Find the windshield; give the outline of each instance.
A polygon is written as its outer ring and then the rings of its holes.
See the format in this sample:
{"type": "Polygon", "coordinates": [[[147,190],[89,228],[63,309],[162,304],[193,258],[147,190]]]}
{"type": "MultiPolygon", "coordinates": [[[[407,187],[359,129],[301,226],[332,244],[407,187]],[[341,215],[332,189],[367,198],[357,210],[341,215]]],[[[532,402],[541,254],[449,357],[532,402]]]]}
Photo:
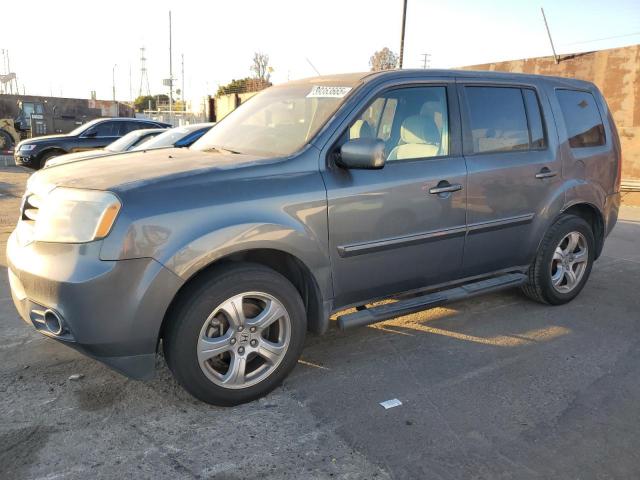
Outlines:
{"type": "Polygon", "coordinates": [[[134,139],[146,134],[146,132],[136,131],[129,133],[117,140],[106,146],[105,149],[111,152],[122,152],[127,150],[132,142],[134,142],[134,139]]]}
{"type": "Polygon", "coordinates": [[[292,154],[304,146],[317,132],[337,109],[354,84],[343,81],[338,84],[336,80],[330,83],[321,80],[321,85],[310,82],[287,84],[270,88],[258,94],[232,112],[191,147],[199,151],[221,150],[258,155],[285,156],[292,154]]]}
{"type": "Polygon", "coordinates": [[[184,127],[178,127],[170,129],[148,140],[133,148],[133,150],[142,150],[172,147],[177,142],[197,129],[192,126],[186,126],[184,127]]]}

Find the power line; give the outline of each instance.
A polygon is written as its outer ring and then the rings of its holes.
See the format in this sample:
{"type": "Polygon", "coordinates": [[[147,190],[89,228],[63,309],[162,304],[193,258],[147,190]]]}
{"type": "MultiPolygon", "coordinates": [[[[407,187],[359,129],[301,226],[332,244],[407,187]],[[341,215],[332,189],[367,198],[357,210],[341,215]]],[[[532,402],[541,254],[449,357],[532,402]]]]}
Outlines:
{"type": "Polygon", "coordinates": [[[580,44],[589,43],[600,41],[607,40],[622,38],[640,35],[640,31],[627,34],[599,38],[595,39],[587,40],[580,41],[563,44],[563,46],[567,46],[580,44]]]}

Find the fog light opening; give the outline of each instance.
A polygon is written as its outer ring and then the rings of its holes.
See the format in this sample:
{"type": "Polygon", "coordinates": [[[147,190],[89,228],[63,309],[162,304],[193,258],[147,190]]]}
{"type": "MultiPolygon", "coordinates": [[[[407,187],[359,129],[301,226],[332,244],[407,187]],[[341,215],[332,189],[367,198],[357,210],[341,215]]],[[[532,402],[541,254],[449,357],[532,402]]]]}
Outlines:
{"type": "Polygon", "coordinates": [[[46,310],[44,314],[44,320],[47,330],[51,333],[55,335],[59,335],[63,332],[62,320],[56,312],[52,310],[46,310]]]}

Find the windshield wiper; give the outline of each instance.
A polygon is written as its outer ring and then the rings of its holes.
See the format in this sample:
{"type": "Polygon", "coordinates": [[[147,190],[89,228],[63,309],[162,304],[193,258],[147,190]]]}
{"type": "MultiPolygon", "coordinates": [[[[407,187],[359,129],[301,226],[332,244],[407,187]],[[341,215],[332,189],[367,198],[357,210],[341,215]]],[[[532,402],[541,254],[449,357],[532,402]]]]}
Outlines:
{"type": "Polygon", "coordinates": [[[224,152],[234,154],[241,154],[241,152],[218,146],[213,146],[203,150],[206,151],[213,151],[215,150],[224,153],[224,152]]]}

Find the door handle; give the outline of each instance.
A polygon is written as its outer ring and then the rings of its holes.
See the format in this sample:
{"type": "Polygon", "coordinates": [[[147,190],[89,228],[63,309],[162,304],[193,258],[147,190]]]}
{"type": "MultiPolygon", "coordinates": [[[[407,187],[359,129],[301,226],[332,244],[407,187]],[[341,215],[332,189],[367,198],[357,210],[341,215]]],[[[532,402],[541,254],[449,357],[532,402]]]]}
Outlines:
{"type": "Polygon", "coordinates": [[[461,184],[450,184],[446,181],[440,181],[437,186],[429,189],[429,194],[440,194],[454,192],[461,190],[463,188],[461,184]]]}
{"type": "Polygon", "coordinates": [[[553,177],[557,175],[557,172],[553,171],[551,171],[548,167],[544,167],[540,170],[541,171],[534,176],[538,179],[550,178],[553,177]]]}

